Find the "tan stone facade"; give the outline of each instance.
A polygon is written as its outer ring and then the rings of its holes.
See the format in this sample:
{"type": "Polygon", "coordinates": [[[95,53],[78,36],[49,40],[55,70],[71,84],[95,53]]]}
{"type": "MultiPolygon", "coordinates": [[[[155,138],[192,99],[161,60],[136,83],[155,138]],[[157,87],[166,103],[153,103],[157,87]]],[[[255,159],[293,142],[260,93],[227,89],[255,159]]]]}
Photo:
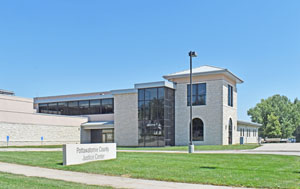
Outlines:
{"type": "Polygon", "coordinates": [[[80,143],[80,127],[81,123],[87,122],[87,118],[81,117],[74,117],[54,115],[41,114],[37,114],[33,108],[33,100],[25,98],[4,95],[0,95],[0,145],[7,145],[6,138],[9,135],[9,145],[39,145],[43,144],[47,145],[51,144],[80,143]],[[43,137],[43,142],[41,141],[41,137],[43,137]]]}
{"type": "Polygon", "coordinates": [[[138,146],[138,97],[137,93],[128,93],[126,94],[118,94],[114,95],[114,101],[115,107],[114,118],[115,140],[118,146],[138,146]]]}
{"type": "MultiPolygon", "coordinates": [[[[199,118],[203,121],[204,125],[204,141],[195,142],[195,144],[222,144],[222,127],[221,127],[223,119],[222,114],[222,80],[209,81],[201,80],[197,80],[193,83],[206,83],[207,87],[206,101],[206,105],[193,106],[193,118],[199,118]]],[[[176,87],[175,98],[175,141],[176,145],[187,145],[189,140],[189,129],[188,127],[190,123],[189,117],[190,109],[187,105],[187,83],[178,83],[176,87]]]]}

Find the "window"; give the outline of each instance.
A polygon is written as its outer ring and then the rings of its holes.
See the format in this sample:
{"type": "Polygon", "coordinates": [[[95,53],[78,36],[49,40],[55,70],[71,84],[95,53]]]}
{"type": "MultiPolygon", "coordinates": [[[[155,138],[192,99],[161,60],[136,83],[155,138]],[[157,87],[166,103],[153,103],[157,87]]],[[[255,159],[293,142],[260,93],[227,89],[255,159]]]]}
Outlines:
{"type": "Polygon", "coordinates": [[[102,99],[101,102],[101,112],[102,114],[113,113],[113,99],[102,99]]]}
{"type": "Polygon", "coordinates": [[[87,100],[83,101],[79,101],[79,108],[80,114],[84,115],[89,114],[89,101],[87,100]]]}
{"type": "Polygon", "coordinates": [[[78,101],[70,101],[72,102],[68,102],[68,115],[79,115],[80,114],[78,106],[78,101]]]}
{"type": "Polygon", "coordinates": [[[232,144],[232,134],[233,136],[232,132],[233,126],[232,120],[230,117],[229,122],[228,127],[229,125],[228,134],[228,144],[232,144]]]}
{"type": "Polygon", "coordinates": [[[48,104],[42,103],[43,104],[39,104],[39,112],[42,113],[48,113],[48,104]]]}
{"type": "Polygon", "coordinates": [[[233,87],[230,85],[228,85],[228,106],[234,107],[233,106],[233,87]]]}
{"type": "Polygon", "coordinates": [[[204,125],[202,120],[198,118],[194,118],[196,119],[193,119],[193,141],[204,141],[204,125]]]}
{"type": "Polygon", "coordinates": [[[58,110],[57,103],[49,103],[48,106],[48,113],[51,114],[57,114],[58,112],[58,110]]]}
{"type": "Polygon", "coordinates": [[[58,105],[58,110],[57,114],[63,115],[67,115],[68,113],[68,106],[67,102],[59,102],[58,105]]]}
{"type": "Polygon", "coordinates": [[[139,146],[156,146],[175,145],[175,121],[174,117],[175,111],[175,94],[174,90],[164,87],[156,87],[150,88],[138,89],[138,140],[139,146]]]}
{"type": "Polygon", "coordinates": [[[101,103],[100,99],[96,99],[98,100],[90,100],[90,105],[89,114],[100,114],[100,111],[101,103]]]}
{"type": "Polygon", "coordinates": [[[242,136],[246,136],[244,134],[244,127],[242,130],[242,136]]]}
{"type": "MultiPolygon", "coordinates": [[[[192,105],[206,105],[206,83],[202,83],[198,84],[193,84],[192,91],[192,105]]],[[[190,86],[188,83],[187,88],[187,105],[190,106],[190,95],[191,97],[190,90],[190,86]]]]}
{"type": "Polygon", "coordinates": [[[114,109],[114,104],[113,98],[108,98],[110,99],[100,99],[90,100],[76,101],[48,103],[43,103],[38,105],[39,109],[39,113],[57,114],[62,115],[79,115],[100,114],[104,114],[113,113],[114,109]]]}

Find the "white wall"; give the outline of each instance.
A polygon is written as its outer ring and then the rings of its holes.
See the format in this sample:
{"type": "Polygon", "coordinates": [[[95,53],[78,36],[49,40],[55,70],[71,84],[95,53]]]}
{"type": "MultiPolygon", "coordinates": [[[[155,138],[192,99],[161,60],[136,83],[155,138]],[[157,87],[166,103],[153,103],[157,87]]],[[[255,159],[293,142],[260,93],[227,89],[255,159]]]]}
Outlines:
{"type": "Polygon", "coordinates": [[[33,101],[32,99],[19,97],[14,96],[2,95],[0,93],[0,110],[5,111],[11,112],[15,112],[32,113],[36,111],[33,108],[33,101]]]}
{"type": "Polygon", "coordinates": [[[34,113],[33,104],[33,100],[19,97],[0,95],[0,102],[0,145],[6,145],[6,136],[10,136],[10,145],[40,145],[42,135],[44,138],[44,144],[52,144],[75,143],[79,143],[80,139],[80,125],[88,120],[86,117],[80,117],[66,116],[54,115],[42,114],[34,113]]]}
{"type": "Polygon", "coordinates": [[[244,144],[254,143],[258,143],[258,129],[257,127],[253,127],[244,125],[238,125],[238,138],[237,136],[236,140],[240,140],[241,135],[240,132],[243,128],[244,130],[244,144]],[[251,130],[250,131],[250,136],[247,136],[247,129],[251,130]],[[256,134],[254,137],[254,134],[253,130],[256,130],[256,134]]]}
{"type": "Polygon", "coordinates": [[[44,139],[43,144],[48,145],[53,144],[80,143],[80,127],[68,126],[46,125],[38,124],[40,125],[31,124],[9,123],[0,123],[0,145],[6,145],[6,136],[10,137],[9,145],[41,145],[41,138],[43,135],[44,139]]]}
{"type": "Polygon", "coordinates": [[[228,145],[229,143],[229,138],[228,140],[229,134],[229,121],[231,117],[233,125],[232,130],[232,144],[239,144],[239,140],[237,140],[237,137],[239,133],[237,131],[237,119],[238,121],[237,112],[237,91],[236,84],[232,82],[226,81],[228,80],[223,80],[223,124],[223,131],[222,129],[223,135],[223,145],[228,145]],[[229,106],[228,105],[228,84],[232,86],[233,88],[233,107],[229,106]]]}

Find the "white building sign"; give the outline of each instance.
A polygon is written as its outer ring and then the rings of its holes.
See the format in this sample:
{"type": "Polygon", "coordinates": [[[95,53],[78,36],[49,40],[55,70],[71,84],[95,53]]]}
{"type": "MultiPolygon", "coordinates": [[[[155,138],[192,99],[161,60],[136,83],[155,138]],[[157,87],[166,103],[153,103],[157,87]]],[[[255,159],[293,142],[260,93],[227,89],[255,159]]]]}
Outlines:
{"type": "Polygon", "coordinates": [[[116,143],[98,143],[96,144],[67,144],[63,145],[63,165],[71,165],[80,164],[88,162],[102,160],[115,159],[116,157],[116,143]]]}

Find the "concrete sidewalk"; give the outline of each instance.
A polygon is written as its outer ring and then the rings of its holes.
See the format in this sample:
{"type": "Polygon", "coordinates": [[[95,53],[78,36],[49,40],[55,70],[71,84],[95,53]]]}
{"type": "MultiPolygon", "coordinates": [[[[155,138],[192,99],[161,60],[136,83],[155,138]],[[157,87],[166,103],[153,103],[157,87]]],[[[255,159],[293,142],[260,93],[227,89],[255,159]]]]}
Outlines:
{"type": "MultiPolygon", "coordinates": [[[[264,148],[260,148],[251,150],[224,150],[204,151],[195,151],[195,154],[261,154],[282,155],[287,155],[300,156],[300,150],[282,149],[267,148],[263,147],[264,148]]],[[[42,151],[62,151],[62,149],[60,148],[48,148],[50,149],[44,148],[0,148],[0,152],[14,152],[12,151],[19,152],[25,152],[29,151],[33,152],[42,151]]],[[[129,152],[150,153],[187,153],[187,151],[173,151],[153,150],[117,150],[117,152],[129,152]]]]}
{"type": "Polygon", "coordinates": [[[300,154],[300,143],[267,143],[257,148],[253,149],[253,151],[270,152],[299,152],[300,154]]]}
{"type": "Polygon", "coordinates": [[[96,174],[83,173],[77,172],[58,170],[45,168],[35,167],[8,163],[4,163],[0,162],[0,172],[5,172],[15,174],[19,174],[27,176],[40,177],[51,179],[63,180],[66,181],[79,183],[91,185],[110,186],[118,188],[122,188],[145,189],[149,188],[158,189],[202,189],[200,188],[207,189],[228,189],[234,187],[218,186],[208,185],[194,184],[182,183],[159,181],[149,180],[128,178],[124,177],[112,176],[108,176],[96,174]]]}
{"type": "MultiPolygon", "coordinates": [[[[194,154],[262,154],[281,155],[285,155],[300,156],[300,151],[288,152],[290,151],[263,151],[245,150],[218,150],[214,151],[195,151],[194,154]]],[[[169,151],[151,150],[118,150],[118,152],[131,152],[150,153],[189,153],[186,151],[169,151]]]]}
{"type": "MultiPolygon", "coordinates": [[[[199,151],[195,151],[195,153],[200,154],[263,154],[284,155],[289,155],[300,156],[300,143],[273,143],[271,144],[264,144],[260,147],[254,149],[244,150],[215,150],[199,151]]],[[[3,151],[62,151],[62,148],[0,148],[0,152],[3,151]]],[[[119,152],[137,152],[156,153],[187,153],[187,151],[174,151],[152,150],[137,150],[131,149],[133,150],[116,150],[119,152]]]]}
{"type": "Polygon", "coordinates": [[[13,151],[11,152],[18,151],[23,152],[30,151],[34,151],[32,152],[37,151],[62,151],[62,148],[0,148],[0,152],[13,151]]]}

